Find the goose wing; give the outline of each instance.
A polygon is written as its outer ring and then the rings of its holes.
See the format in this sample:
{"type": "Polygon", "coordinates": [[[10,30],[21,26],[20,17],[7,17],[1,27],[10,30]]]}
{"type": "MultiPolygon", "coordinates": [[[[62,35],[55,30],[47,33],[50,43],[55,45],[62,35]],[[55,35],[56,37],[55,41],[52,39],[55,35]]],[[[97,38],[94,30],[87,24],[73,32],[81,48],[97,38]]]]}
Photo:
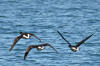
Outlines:
{"type": "Polygon", "coordinates": [[[71,45],[71,43],[63,37],[63,35],[58,31],[57,31],[60,36],[69,44],[70,47],[71,45]]]}
{"type": "Polygon", "coordinates": [[[31,33],[28,33],[32,36],[33,36],[41,42],[40,38],[35,35],[31,33]]]}
{"type": "Polygon", "coordinates": [[[54,52],[55,50],[57,54],[59,52],[55,49],[57,48],[55,48],[51,45],[49,43],[45,43],[45,44],[42,45],[45,46],[51,46],[49,47],[53,48],[54,52]]]}
{"type": "Polygon", "coordinates": [[[28,54],[32,48],[36,48],[36,46],[32,45],[30,45],[26,50],[24,57],[24,61],[25,60],[28,54]]]}
{"type": "Polygon", "coordinates": [[[22,35],[19,36],[15,38],[13,43],[10,49],[8,50],[11,51],[13,49],[16,44],[22,37],[22,35]]]}
{"type": "Polygon", "coordinates": [[[78,43],[77,43],[76,47],[78,47],[82,44],[92,36],[95,34],[92,34],[90,35],[78,43]]]}

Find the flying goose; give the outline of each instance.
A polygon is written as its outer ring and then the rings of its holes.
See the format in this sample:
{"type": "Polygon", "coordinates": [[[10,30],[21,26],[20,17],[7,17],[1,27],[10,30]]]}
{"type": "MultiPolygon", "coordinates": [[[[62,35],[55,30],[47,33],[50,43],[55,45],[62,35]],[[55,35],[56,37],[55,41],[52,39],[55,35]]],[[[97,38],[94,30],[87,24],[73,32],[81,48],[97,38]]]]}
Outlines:
{"type": "Polygon", "coordinates": [[[10,49],[8,50],[11,51],[13,49],[16,44],[21,38],[28,39],[32,36],[39,40],[41,42],[40,38],[39,38],[33,34],[31,33],[24,32],[20,32],[20,35],[14,39],[14,41],[10,49]]]}
{"type": "Polygon", "coordinates": [[[79,42],[74,46],[67,40],[64,38],[62,34],[58,31],[57,31],[60,36],[69,44],[69,48],[74,52],[78,51],[79,50],[79,46],[82,44],[92,36],[95,34],[92,34],[87,37],[81,41],[79,42]]]}
{"type": "Polygon", "coordinates": [[[46,46],[51,46],[49,47],[54,48],[52,49],[56,51],[56,53],[58,53],[56,49],[51,45],[49,43],[45,43],[43,44],[35,45],[31,45],[27,48],[24,56],[24,60],[25,60],[28,54],[32,48],[37,48],[38,51],[40,51],[46,48],[44,47],[46,46]]]}

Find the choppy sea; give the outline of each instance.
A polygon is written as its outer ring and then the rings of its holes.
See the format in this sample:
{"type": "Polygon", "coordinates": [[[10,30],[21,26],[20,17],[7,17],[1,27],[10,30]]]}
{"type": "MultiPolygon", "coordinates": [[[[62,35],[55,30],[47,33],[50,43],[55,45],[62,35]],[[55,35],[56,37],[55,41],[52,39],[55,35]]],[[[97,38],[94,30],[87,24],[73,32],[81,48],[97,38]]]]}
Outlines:
{"type": "Polygon", "coordinates": [[[0,66],[100,66],[100,0],[0,0],[0,66]],[[74,45],[78,42],[80,41],[91,34],[92,33],[94,33],[94,35],[88,40],[83,44],[80,47],[80,51],[76,52],[72,52],[69,48],[67,43],[61,38],[57,32],[58,29],[68,41],[74,45]],[[56,54],[54,50],[51,49],[53,48],[47,47],[41,51],[37,51],[36,49],[32,49],[25,60],[24,59],[24,54],[26,50],[26,48],[30,45],[35,45],[42,44],[44,43],[49,43],[56,48],[59,53],[60,54],[56,54]],[[29,39],[22,39],[19,41],[11,52],[9,52],[9,48],[10,48],[15,38],[20,35],[19,32],[26,32],[33,33],[37,36],[43,41],[41,42],[40,42],[36,39],[33,37],[32,37],[29,39]]]}

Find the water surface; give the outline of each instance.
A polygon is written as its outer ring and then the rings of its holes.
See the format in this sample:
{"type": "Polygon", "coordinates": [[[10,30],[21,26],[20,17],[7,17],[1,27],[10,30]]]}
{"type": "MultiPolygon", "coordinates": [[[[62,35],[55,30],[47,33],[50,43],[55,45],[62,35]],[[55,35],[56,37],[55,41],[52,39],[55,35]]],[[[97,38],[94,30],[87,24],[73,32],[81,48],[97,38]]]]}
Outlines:
{"type": "Polygon", "coordinates": [[[21,1],[17,0],[0,0],[0,53],[0,66],[44,66],[99,66],[100,64],[100,35],[99,37],[100,31],[100,1],[98,0],[75,0],[25,0],[21,1]],[[77,52],[73,52],[68,48],[68,44],[60,37],[56,31],[57,30],[58,30],[64,35],[66,39],[70,41],[73,45],[78,42],[92,33],[95,33],[95,35],[88,40],[81,46],[80,45],[81,50],[77,52]],[[24,58],[24,54],[26,49],[29,45],[40,44],[42,43],[49,43],[53,46],[58,50],[59,54],[56,54],[50,47],[46,47],[46,49],[42,51],[37,51],[36,49],[32,49],[29,54],[25,61],[24,58]],[[30,38],[32,39],[22,39],[19,41],[11,52],[9,52],[9,48],[10,48],[13,42],[14,38],[18,36],[20,31],[25,32],[33,33],[37,35],[37,36],[41,38],[42,42],[40,42],[36,39],[32,37],[30,38]]]}

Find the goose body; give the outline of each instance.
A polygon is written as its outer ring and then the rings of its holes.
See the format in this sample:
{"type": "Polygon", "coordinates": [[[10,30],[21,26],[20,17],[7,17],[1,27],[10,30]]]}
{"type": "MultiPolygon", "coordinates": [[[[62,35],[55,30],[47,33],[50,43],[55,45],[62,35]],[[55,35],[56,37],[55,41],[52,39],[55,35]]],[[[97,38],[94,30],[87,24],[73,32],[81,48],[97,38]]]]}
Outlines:
{"type": "Polygon", "coordinates": [[[72,46],[72,47],[69,48],[74,52],[79,51],[79,47],[72,46]]]}
{"type": "Polygon", "coordinates": [[[28,35],[23,35],[23,38],[28,39],[30,38],[30,34],[26,34],[28,35]]]}
{"type": "Polygon", "coordinates": [[[37,50],[42,50],[46,48],[43,46],[39,46],[38,45],[37,50]]]}

